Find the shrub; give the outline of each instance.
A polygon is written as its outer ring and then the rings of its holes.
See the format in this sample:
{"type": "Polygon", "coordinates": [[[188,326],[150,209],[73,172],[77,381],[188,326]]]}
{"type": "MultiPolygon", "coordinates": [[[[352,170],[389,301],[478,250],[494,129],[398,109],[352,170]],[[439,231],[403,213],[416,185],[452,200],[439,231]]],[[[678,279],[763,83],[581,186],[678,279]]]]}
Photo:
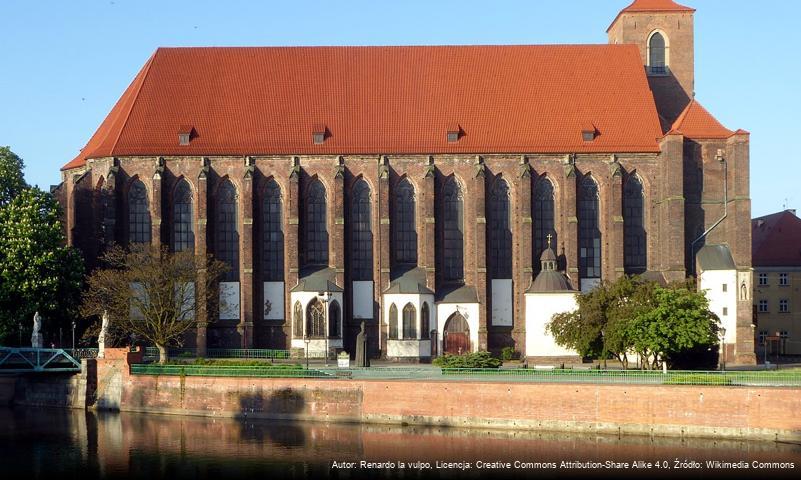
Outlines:
{"type": "Polygon", "coordinates": [[[501,351],[501,360],[506,361],[514,360],[519,358],[519,352],[516,352],[512,346],[506,346],[501,351]]]}
{"type": "Polygon", "coordinates": [[[499,359],[491,356],[489,352],[482,351],[463,355],[453,355],[447,354],[434,360],[434,365],[444,368],[499,368],[503,362],[499,359]]]}
{"type": "Polygon", "coordinates": [[[732,381],[731,378],[715,374],[707,374],[699,373],[697,374],[684,374],[672,375],[665,380],[662,384],[671,385],[731,385],[732,381]]]}

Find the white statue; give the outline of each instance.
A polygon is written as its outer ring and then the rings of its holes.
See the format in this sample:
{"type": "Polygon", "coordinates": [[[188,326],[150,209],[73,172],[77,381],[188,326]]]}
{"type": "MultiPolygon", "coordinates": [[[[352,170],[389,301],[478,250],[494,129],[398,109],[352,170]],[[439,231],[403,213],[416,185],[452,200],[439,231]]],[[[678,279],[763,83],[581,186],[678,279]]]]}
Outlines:
{"type": "Polygon", "coordinates": [[[42,334],[40,333],[42,324],[41,317],[37,311],[34,315],[33,320],[33,330],[31,338],[31,342],[32,348],[42,348],[43,341],[42,340],[42,334]]]}
{"type": "Polygon", "coordinates": [[[104,358],[104,353],[105,343],[108,326],[109,321],[108,314],[105,309],[101,318],[101,329],[98,338],[98,344],[99,348],[97,358],[104,358]]]}

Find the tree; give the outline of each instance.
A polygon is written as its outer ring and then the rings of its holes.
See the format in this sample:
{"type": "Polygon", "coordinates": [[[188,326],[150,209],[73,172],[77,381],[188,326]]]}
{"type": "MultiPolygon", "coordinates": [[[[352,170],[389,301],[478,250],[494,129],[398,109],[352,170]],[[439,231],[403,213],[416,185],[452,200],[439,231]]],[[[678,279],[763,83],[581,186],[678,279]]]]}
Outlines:
{"type": "Polygon", "coordinates": [[[59,205],[51,195],[35,187],[16,191],[19,181],[0,181],[3,185],[3,193],[14,192],[14,197],[0,207],[0,340],[8,339],[19,323],[29,325],[34,312],[39,311],[45,319],[45,329],[54,332],[56,326],[69,327],[79,300],[84,269],[82,259],[77,250],[64,246],[65,241],[60,221],[59,205]]]}
{"type": "Polygon", "coordinates": [[[28,186],[23,178],[24,161],[7,147],[0,147],[0,207],[7,204],[28,186]]]}
{"type": "Polygon", "coordinates": [[[159,363],[166,363],[169,345],[181,345],[183,334],[196,325],[196,312],[207,310],[213,313],[219,306],[216,282],[228,268],[225,264],[210,257],[196,256],[188,251],[172,253],[165,247],[135,244],[128,251],[118,246],[111,247],[101,258],[102,267],[94,270],[87,280],[87,288],[84,294],[81,312],[85,317],[101,317],[105,311],[110,319],[109,327],[116,336],[126,338],[132,335],[143,338],[159,348],[159,363]]]}

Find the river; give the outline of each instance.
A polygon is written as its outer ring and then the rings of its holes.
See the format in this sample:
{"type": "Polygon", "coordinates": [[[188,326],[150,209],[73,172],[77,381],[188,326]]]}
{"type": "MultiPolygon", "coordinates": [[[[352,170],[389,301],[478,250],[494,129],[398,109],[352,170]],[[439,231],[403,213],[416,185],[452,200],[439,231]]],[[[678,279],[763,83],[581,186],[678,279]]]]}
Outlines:
{"type": "Polygon", "coordinates": [[[0,409],[0,464],[3,478],[111,478],[174,479],[193,478],[223,480],[235,478],[480,478],[555,478],[559,477],[694,478],[798,478],[801,465],[801,444],[786,443],[638,437],[467,429],[312,423],[282,423],[242,419],[168,416],[127,413],[99,413],[74,410],[26,408],[0,409]]]}

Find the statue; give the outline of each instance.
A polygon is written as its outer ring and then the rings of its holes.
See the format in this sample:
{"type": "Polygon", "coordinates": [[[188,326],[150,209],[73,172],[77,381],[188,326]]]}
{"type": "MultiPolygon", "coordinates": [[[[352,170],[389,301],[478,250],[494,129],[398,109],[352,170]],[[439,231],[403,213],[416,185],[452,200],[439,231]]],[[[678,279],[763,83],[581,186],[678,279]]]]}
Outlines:
{"type": "Polygon", "coordinates": [[[40,333],[42,324],[41,317],[37,311],[34,315],[33,320],[33,330],[31,338],[31,342],[32,348],[42,348],[43,341],[42,340],[42,334],[40,333]]]}
{"type": "Polygon", "coordinates": [[[361,323],[360,331],[357,336],[356,341],[356,350],[355,367],[369,367],[370,363],[367,348],[367,336],[365,330],[366,326],[364,320],[361,323]]]}
{"type": "Polygon", "coordinates": [[[101,318],[101,327],[100,332],[98,338],[98,344],[99,348],[97,358],[104,358],[104,353],[106,337],[108,326],[109,321],[108,314],[105,309],[101,318]]]}

